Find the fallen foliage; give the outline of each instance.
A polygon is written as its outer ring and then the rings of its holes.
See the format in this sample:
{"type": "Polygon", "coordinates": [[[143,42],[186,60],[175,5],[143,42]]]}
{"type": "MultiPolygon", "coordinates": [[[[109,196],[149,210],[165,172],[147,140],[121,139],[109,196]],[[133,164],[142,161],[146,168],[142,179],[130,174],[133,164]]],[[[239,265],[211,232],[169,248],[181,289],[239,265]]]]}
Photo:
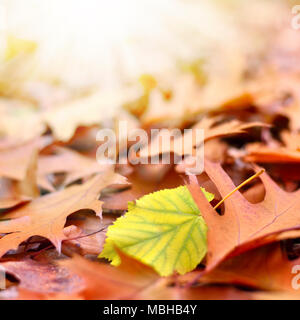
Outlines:
{"type": "MultiPolygon", "coordinates": [[[[33,77],[29,63],[38,47],[35,43],[11,36],[0,73],[0,265],[6,272],[5,289],[0,288],[0,299],[257,299],[299,299],[300,243],[300,59],[299,34],[287,22],[256,25],[252,18],[239,23],[245,32],[236,35],[238,42],[210,48],[207,58],[180,64],[175,72],[141,74],[135,83],[129,82],[113,90],[104,86],[75,89],[67,84],[33,77]],[[112,141],[101,141],[97,135],[99,128],[115,134],[116,156],[126,156],[126,163],[101,163],[97,156],[98,149],[112,141]],[[189,174],[197,159],[190,160],[204,147],[204,172],[189,174]],[[159,159],[170,153],[170,163],[146,163],[152,158],[159,159]],[[199,143],[195,138],[198,129],[204,130],[203,140],[199,143]],[[150,136],[151,129],[163,129],[158,136],[150,136]],[[147,137],[139,140],[135,135],[140,129],[147,137]],[[169,145],[161,144],[163,137],[170,141],[169,145]],[[126,130],[120,130],[120,123],[127,124],[126,130]],[[174,137],[174,128],[180,135],[174,137]],[[181,161],[175,161],[181,155],[181,161]]],[[[286,5],[275,9],[274,17],[290,13],[286,5]]]]}

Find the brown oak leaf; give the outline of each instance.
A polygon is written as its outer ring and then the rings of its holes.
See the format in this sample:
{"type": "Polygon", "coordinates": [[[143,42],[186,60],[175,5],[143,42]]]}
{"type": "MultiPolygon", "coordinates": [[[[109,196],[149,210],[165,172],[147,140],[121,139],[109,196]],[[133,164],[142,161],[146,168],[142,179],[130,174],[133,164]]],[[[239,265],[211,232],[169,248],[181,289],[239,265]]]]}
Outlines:
{"type": "MultiPolygon", "coordinates": [[[[219,215],[205,198],[194,176],[190,176],[188,187],[204,218],[208,227],[208,241],[207,270],[212,269],[227,257],[232,256],[255,247],[274,241],[280,237],[280,239],[286,238],[299,236],[299,232],[289,233],[291,231],[300,229],[300,218],[299,214],[300,206],[300,191],[289,193],[283,190],[264,172],[260,177],[266,190],[265,199],[261,202],[253,204],[247,201],[238,190],[225,200],[225,211],[223,215],[219,215]]],[[[223,198],[230,193],[235,187],[231,179],[218,163],[214,163],[207,160],[205,162],[205,171],[216,186],[223,198]]]]}
{"type": "Polygon", "coordinates": [[[193,129],[182,136],[180,135],[174,138],[172,130],[163,130],[152,139],[151,143],[142,148],[139,155],[142,158],[173,152],[179,155],[184,155],[186,150],[190,151],[197,147],[201,144],[200,137],[196,138],[197,133],[196,129],[202,129],[204,133],[204,142],[214,138],[228,136],[245,133],[247,129],[255,127],[269,126],[260,122],[256,122],[244,123],[238,120],[233,120],[221,123],[217,123],[222,119],[219,117],[211,118],[204,118],[191,128],[193,129]],[[162,141],[170,141],[171,137],[175,139],[169,144],[162,144],[162,141]]]}
{"type": "Polygon", "coordinates": [[[97,175],[82,185],[77,185],[40,197],[25,205],[17,208],[2,216],[3,221],[0,222],[0,233],[7,234],[0,239],[0,256],[3,256],[8,250],[15,249],[24,241],[32,236],[37,235],[47,238],[54,244],[59,252],[61,248],[61,242],[65,237],[63,230],[67,216],[76,211],[83,209],[92,209],[100,216],[103,202],[98,200],[101,190],[110,185],[117,184],[126,184],[126,179],[110,170],[105,173],[97,175]]]}

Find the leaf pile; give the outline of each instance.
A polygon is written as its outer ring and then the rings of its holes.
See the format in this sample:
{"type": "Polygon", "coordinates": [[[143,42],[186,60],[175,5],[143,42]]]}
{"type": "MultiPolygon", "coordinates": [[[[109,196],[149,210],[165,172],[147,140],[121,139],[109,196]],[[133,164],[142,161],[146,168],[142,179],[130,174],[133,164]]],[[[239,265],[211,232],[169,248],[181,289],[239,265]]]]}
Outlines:
{"type": "MultiPolygon", "coordinates": [[[[297,267],[300,263],[300,48],[300,34],[284,24],[267,34],[269,41],[260,54],[246,55],[244,51],[230,52],[230,63],[224,67],[233,77],[225,78],[221,70],[202,69],[202,63],[192,63],[166,78],[156,77],[150,74],[141,76],[139,85],[143,90],[86,90],[76,92],[63,84],[55,85],[41,81],[29,90],[25,80],[14,84],[0,81],[0,266],[7,271],[6,289],[0,291],[0,299],[300,299],[300,285],[297,281],[297,267]],[[144,159],[149,156],[157,157],[168,152],[172,155],[170,164],[101,164],[96,161],[97,148],[102,144],[96,138],[98,129],[105,128],[118,131],[118,123],[125,120],[129,129],[141,129],[164,128],[163,135],[171,138],[172,129],[192,129],[168,146],[161,146],[158,137],[149,138],[149,144],[142,145],[135,155],[129,154],[129,159],[144,159]],[[196,129],[204,129],[204,172],[197,176],[184,174],[193,164],[187,160],[191,157],[178,147],[183,141],[196,152],[202,146],[195,143],[193,135],[196,129]],[[233,193],[234,189],[262,168],[266,171],[233,193]],[[173,155],[184,157],[180,163],[175,163],[173,155]]],[[[34,44],[11,38],[1,79],[6,79],[4,72],[22,65],[22,54],[32,54],[36,48],[34,44]]],[[[120,134],[117,143],[123,151],[128,151],[133,142],[120,134]]]]}

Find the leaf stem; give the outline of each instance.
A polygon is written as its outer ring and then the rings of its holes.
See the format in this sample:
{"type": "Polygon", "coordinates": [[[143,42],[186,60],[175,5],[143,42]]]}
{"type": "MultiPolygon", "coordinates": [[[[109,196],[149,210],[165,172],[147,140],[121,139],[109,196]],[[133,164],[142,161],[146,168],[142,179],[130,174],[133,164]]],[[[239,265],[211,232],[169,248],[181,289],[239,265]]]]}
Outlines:
{"type": "Polygon", "coordinates": [[[214,208],[214,209],[218,208],[221,204],[235,192],[248,183],[260,175],[264,172],[265,172],[265,169],[261,169],[261,170],[253,175],[249,178],[243,182],[229,193],[219,202],[217,204],[214,208]]]}

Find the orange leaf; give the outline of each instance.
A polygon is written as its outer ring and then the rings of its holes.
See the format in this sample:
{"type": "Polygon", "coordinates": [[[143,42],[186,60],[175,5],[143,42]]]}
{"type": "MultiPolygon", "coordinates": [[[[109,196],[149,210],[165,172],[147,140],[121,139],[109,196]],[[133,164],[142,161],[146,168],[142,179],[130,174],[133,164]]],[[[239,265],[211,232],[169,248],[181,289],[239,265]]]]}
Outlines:
{"type": "Polygon", "coordinates": [[[85,283],[85,288],[79,293],[86,299],[132,299],[136,298],[140,291],[152,285],[159,279],[158,274],[151,268],[119,252],[121,256],[121,265],[117,268],[102,263],[92,262],[79,256],[75,256],[71,259],[63,261],[60,264],[82,277],[85,283]]]}
{"type": "Polygon", "coordinates": [[[3,215],[3,219],[8,219],[10,220],[0,222],[0,233],[9,233],[0,239],[0,256],[4,255],[9,249],[15,249],[24,241],[30,237],[36,235],[42,236],[49,239],[60,252],[61,242],[65,237],[63,231],[67,216],[76,211],[83,209],[92,209],[99,215],[101,215],[102,202],[98,200],[101,190],[110,185],[115,184],[126,184],[126,179],[110,170],[105,173],[97,175],[82,185],[76,185],[57,192],[52,193],[38,198],[27,204],[19,208],[14,209],[10,213],[3,215]]]}
{"type": "Polygon", "coordinates": [[[273,243],[273,244],[249,251],[225,261],[215,269],[210,272],[199,279],[200,283],[212,283],[240,285],[254,289],[266,290],[298,292],[292,287],[292,282],[295,277],[295,273],[292,272],[293,267],[299,265],[300,261],[300,257],[294,260],[288,260],[286,254],[282,251],[279,243],[273,243]]]}
{"type": "Polygon", "coordinates": [[[244,123],[237,120],[232,120],[228,122],[217,124],[221,119],[220,116],[215,118],[203,118],[202,120],[192,127],[192,131],[189,132],[181,136],[174,138],[173,142],[168,145],[162,145],[161,141],[169,141],[172,137],[172,130],[167,130],[161,131],[159,135],[154,138],[149,145],[142,148],[139,155],[141,158],[146,157],[154,156],[158,154],[168,153],[173,152],[179,155],[184,155],[184,150],[194,150],[192,149],[200,146],[195,144],[203,141],[196,141],[196,131],[194,130],[200,129],[204,130],[204,141],[210,140],[214,138],[244,133],[246,132],[246,130],[254,127],[269,126],[260,122],[244,123]]]}
{"type": "MultiPolygon", "coordinates": [[[[238,190],[225,201],[225,213],[221,216],[213,209],[202,193],[194,176],[190,176],[190,181],[188,187],[203,216],[208,227],[208,243],[207,266],[208,270],[213,268],[228,256],[232,256],[247,250],[273,241],[277,239],[280,233],[291,230],[300,229],[300,219],[299,215],[300,205],[300,191],[292,193],[288,193],[284,191],[264,172],[260,177],[267,191],[263,202],[253,204],[247,201],[238,190]]],[[[205,171],[217,187],[223,198],[235,188],[233,182],[219,164],[205,160],[205,171]]],[[[285,237],[289,238],[289,233],[285,232],[285,237]]],[[[292,237],[296,237],[298,233],[294,233],[292,237]]]]}

